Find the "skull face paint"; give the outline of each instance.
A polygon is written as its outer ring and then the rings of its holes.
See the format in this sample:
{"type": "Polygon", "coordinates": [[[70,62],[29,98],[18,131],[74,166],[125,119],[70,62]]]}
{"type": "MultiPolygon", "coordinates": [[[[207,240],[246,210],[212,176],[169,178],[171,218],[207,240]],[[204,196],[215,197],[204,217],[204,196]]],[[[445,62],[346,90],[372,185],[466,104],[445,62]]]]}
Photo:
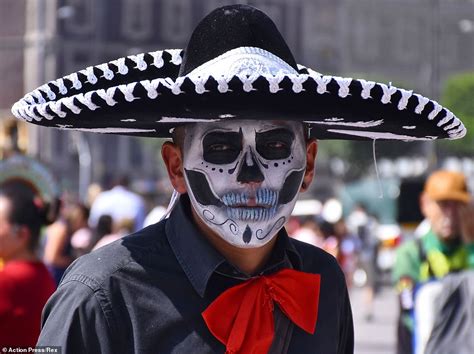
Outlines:
{"type": "Polygon", "coordinates": [[[187,188],[193,207],[202,221],[227,242],[237,247],[246,248],[260,247],[272,239],[288,220],[297,198],[298,192],[302,182],[306,165],[306,148],[302,123],[281,121],[252,121],[242,120],[203,124],[195,124],[187,126],[184,141],[184,159],[183,163],[187,188]]]}

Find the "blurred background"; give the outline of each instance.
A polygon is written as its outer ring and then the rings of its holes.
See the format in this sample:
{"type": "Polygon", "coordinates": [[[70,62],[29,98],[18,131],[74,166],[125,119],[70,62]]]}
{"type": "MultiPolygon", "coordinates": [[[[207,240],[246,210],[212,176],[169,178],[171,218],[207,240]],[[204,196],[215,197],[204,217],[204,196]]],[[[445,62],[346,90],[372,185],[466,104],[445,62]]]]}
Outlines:
{"type": "MultiPolygon", "coordinates": [[[[264,10],[275,22],[291,48],[298,62],[324,74],[369,79],[413,90],[442,103],[462,119],[468,129],[467,137],[459,141],[401,143],[377,142],[320,141],[316,178],[311,190],[302,196],[289,229],[300,230],[306,223],[315,221],[323,236],[336,235],[338,254],[355,252],[358,242],[342,242],[343,234],[351,234],[349,216],[360,208],[377,224],[376,235],[378,249],[376,263],[382,286],[375,300],[374,319],[364,309],[364,295],[357,290],[365,285],[367,275],[349,255],[345,261],[352,293],[356,330],[356,348],[359,353],[394,353],[396,301],[387,275],[393,262],[393,251],[403,238],[409,238],[422,218],[418,206],[418,198],[427,174],[439,167],[460,171],[467,176],[472,190],[474,177],[474,0],[264,0],[242,1],[194,0],[0,0],[0,158],[5,159],[13,154],[26,154],[42,162],[56,178],[62,194],[90,206],[91,192],[111,189],[114,177],[127,175],[132,190],[144,199],[147,213],[155,206],[166,205],[172,191],[160,158],[161,139],[138,138],[56,130],[39,127],[14,120],[9,107],[27,92],[48,81],[81,69],[127,55],[160,49],[183,48],[193,29],[200,19],[216,7],[233,3],[249,4],[264,10]],[[340,220],[345,221],[347,230],[338,230],[340,220]]],[[[331,241],[324,247],[331,249],[331,241]]]]}

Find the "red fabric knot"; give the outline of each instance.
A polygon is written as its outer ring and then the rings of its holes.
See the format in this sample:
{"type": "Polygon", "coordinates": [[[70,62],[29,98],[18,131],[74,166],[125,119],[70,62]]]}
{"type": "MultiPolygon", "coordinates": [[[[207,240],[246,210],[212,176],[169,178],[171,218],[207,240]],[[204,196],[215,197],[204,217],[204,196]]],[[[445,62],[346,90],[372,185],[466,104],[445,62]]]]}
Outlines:
{"type": "Polygon", "coordinates": [[[320,275],[307,273],[289,269],[285,269],[270,275],[253,278],[222,293],[202,314],[207,326],[212,334],[225,345],[227,354],[267,354],[272,343],[274,334],[273,306],[276,301],[282,312],[296,325],[309,334],[313,334],[315,330],[318,311],[320,284],[320,275]]]}

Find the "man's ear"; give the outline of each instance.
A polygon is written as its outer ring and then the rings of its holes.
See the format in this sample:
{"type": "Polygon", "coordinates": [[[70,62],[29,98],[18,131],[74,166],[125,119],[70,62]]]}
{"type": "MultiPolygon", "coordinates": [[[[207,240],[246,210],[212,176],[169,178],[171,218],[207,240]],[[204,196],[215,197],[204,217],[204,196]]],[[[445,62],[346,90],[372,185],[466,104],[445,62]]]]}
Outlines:
{"type": "Polygon", "coordinates": [[[168,173],[169,179],[174,188],[178,193],[183,194],[187,192],[186,187],[183,170],[183,163],[182,154],[180,148],[176,145],[171,142],[165,142],[162,146],[161,153],[168,173]]]}
{"type": "Polygon", "coordinates": [[[306,150],[306,168],[304,176],[302,185],[299,192],[304,192],[308,189],[311,184],[314,177],[315,160],[316,158],[318,147],[316,139],[311,139],[307,141],[306,150]]]}

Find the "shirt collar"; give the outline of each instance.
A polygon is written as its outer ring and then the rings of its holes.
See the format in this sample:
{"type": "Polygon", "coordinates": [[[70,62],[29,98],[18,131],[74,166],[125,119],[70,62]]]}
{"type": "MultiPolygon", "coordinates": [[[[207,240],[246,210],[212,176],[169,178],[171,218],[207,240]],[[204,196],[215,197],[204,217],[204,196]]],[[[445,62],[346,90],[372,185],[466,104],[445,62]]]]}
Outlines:
{"type": "MultiPolygon", "coordinates": [[[[182,195],[178,203],[171,213],[169,218],[166,223],[166,235],[172,249],[181,267],[197,292],[202,297],[204,296],[209,279],[219,266],[224,264],[228,264],[225,259],[201,234],[192,220],[191,213],[191,206],[187,195],[182,195]]],[[[279,231],[277,242],[268,264],[263,273],[271,273],[272,269],[278,269],[281,264],[286,258],[287,254],[293,268],[300,269],[302,264],[300,256],[293,245],[290,241],[285,229],[279,231]]]]}

